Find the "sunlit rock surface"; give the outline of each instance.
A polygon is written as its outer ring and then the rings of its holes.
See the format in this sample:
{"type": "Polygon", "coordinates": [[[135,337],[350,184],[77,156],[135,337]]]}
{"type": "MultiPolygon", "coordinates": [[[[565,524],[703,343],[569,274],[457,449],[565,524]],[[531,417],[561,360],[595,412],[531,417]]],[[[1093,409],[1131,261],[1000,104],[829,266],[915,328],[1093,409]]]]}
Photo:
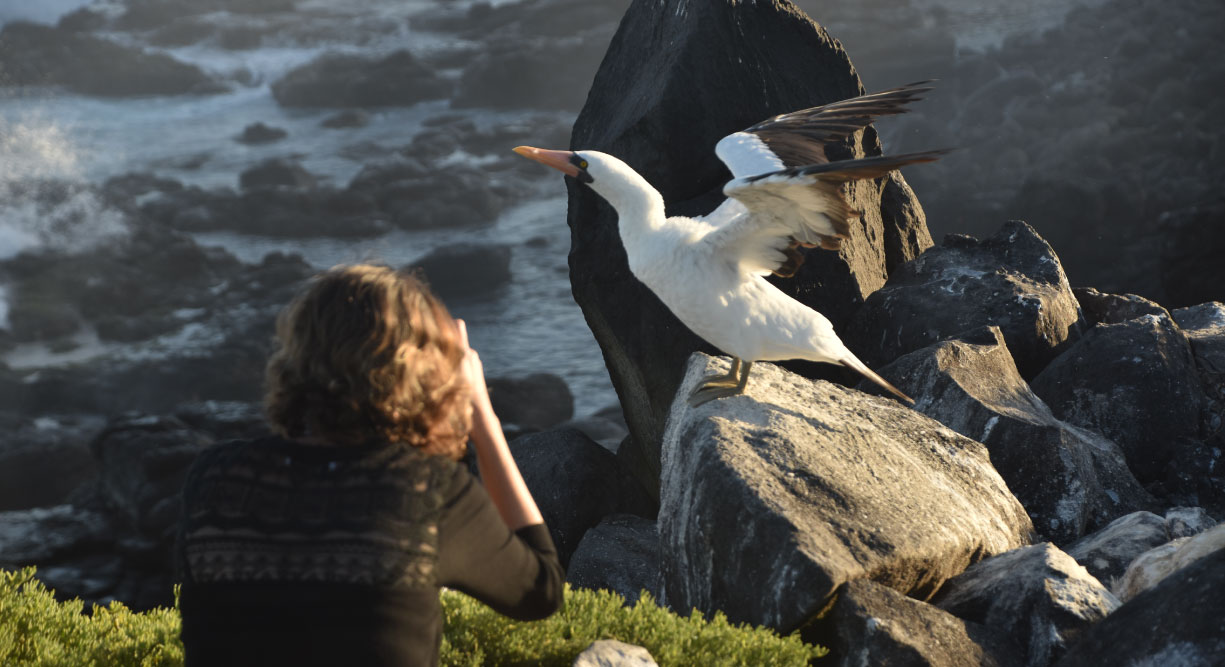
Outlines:
{"type": "Polygon", "coordinates": [[[947,580],[978,559],[1026,544],[1033,525],[990,462],[985,447],[900,404],[822,381],[811,381],[767,363],[755,365],[745,395],[713,401],[691,410],[685,398],[703,376],[725,371],[727,362],[700,354],[693,356],[673,407],[665,439],[659,522],[663,584],[667,603],[677,609],[725,610],[731,620],[767,625],[787,632],[823,609],[839,584],[865,577],[920,599],[928,598],[947,580]]]}

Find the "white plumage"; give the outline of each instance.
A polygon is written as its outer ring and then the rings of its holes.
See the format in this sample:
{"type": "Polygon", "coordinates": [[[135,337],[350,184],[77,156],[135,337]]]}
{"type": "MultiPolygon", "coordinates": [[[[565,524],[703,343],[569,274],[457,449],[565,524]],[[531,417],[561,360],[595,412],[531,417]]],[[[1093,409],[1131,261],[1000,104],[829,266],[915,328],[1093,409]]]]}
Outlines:
{"type": "Polygon", "coordinates": [[[693,405],[744,391],[752,362],[798,359],[840,364],[854,369],[908,402],[912,401],[856,358],[835,334],[832,324],[821,314],[786,295],[765,279],[769,274],[791,276],[803,260],[798,247],[837,248],[849,235],[849,219],[855,216],[837,187],[842,182],[879,176],[902,165],[935,160],[943,151],[828,162],[823,146],[869,124],[874,116],[896,113],[928,88],[912,85],[772,118],[720,139],[714,150],[734,176],[722,189],[728,199],[709,215],[698,217],[666,217],[662,196],[641,176],[618,158],[596,151],[547,151],[526,146],[515,151],[560,170],[586,183],[614,207],[631,271],[692,331],[734,358],[730,374],[708,379],[689,398],[693,405]]]}

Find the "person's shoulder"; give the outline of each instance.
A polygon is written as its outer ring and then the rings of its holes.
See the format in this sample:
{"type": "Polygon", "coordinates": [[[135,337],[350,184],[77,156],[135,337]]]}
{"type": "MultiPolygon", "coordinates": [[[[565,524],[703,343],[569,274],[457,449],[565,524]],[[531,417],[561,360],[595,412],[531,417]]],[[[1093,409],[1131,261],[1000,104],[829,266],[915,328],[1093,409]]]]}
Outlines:
{"type": "Polygon", "coordinates": [[[466,492],[475,481],[464,461],[456,461],[444,456],[428,454],[415,447],[406,444],[400,447],[400,454],[397,458],[395,466],[403,470],[412,481],[414,487],[419,491],[425,492],[436,497],[436,502],[447,504],[466,492]]]}

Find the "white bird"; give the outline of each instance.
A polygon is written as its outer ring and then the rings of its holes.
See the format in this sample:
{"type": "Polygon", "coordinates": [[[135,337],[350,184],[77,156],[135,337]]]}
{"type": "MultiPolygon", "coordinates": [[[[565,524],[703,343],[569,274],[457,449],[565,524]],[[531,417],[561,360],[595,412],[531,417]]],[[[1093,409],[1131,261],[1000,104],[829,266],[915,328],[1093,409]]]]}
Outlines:
{"type": "Polygon", "coordinates": [[[850,233],[849,219],[856,216],[838,188],[842,182],[879,177],[906,164],[934,161],[946,150],[828,162],[823,144],[842,139],[869,124],[874,117],[905,112],[904,106],[929,89],[920,83],[776,116],[722,138],[714,150],[734,176],[722,189],[728,198],[708,216],[667,218],[663,198],[646,180],[618,158],[594,150],[560,151],[521,146],[514,151],[556,169],[586,184],[608,201],[618,214],[620,234],[631,271],[692,331],[733,358],[729,374],[706,378],[688,398],[691,405],[744,392],[752,362],[797,359],[839,364],[853,369],[910,404],[914,401],[863,364],[840,340],[826,317],[782,292],[765,279],[771,273],[789,278],[804,260],[798,246],[837,250],[850,233]]]}

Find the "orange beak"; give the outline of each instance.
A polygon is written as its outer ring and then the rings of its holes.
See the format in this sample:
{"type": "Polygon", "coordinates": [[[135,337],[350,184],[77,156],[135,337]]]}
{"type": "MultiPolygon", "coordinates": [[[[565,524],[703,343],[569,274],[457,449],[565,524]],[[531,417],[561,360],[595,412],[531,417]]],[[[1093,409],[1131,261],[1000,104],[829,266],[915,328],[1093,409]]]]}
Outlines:
{"type": "Polygon", "coordinates": [[[518,154],[556,169],[571,177],[578,177],[579,173],[578,167],[570,162],[574,155],[572,151],[549,150],[526,146],[520,146],[513,149],[518,154]]]}

